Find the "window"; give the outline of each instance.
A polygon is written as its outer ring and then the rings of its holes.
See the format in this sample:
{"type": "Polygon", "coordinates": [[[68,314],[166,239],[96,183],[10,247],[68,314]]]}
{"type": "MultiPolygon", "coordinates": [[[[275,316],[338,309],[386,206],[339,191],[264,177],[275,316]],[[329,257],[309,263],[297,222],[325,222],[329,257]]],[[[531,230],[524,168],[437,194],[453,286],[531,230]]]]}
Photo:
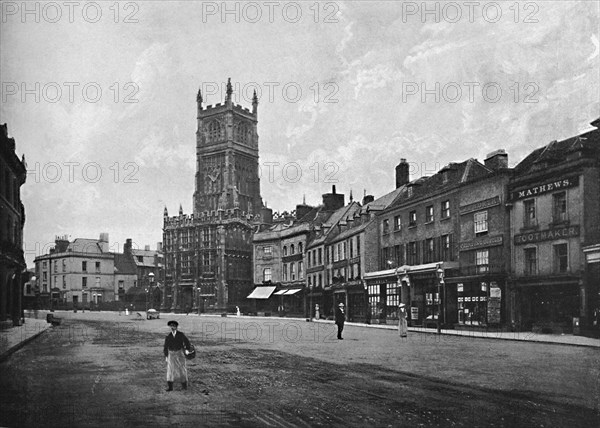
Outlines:
{"type": "Polygon", "coordinates": [[[537,248],[525,248],[524,251],[524,262],[525,260],[524,273],[527,275],[537,275],[537,248]]]}
{"type": "Polygon", "coordinates": [[[137,257],[138,262],[143,263],[144,259],[143,261],[143,256],[140,255],[138,256],[137,257]]]}
{"type": "Polygon", "coordinates": [[[66,272],[66,261],[64,258],[62,261],[62,272],[66,272]]]}
{"type": "Polygon", "coordinates": [[[309,269],[312,265],[311,264],[311,252],[309,252],[311,251],[307,252],[307,267],[309,267],[309,269]]]}
{"type": "Polygon", "coordinates": [[[42,268],[45,269],[47,268],[47,263],[45,260],[42,264],[42,268]]]}
{"type": "Polygon", "coordinates": [[[319,273],[318,276],[318,286],[321,287],[322,287],[322,273],[319,273]]]}
{"type": "Polygon", "coordinates": [[[441,238],[442,261],[450,261],[452,257],[451,250],[451,239],[450,235],[442,235],[441,238]]]}
{"type": "Polygon", "coordinates": [[[87,261],[82,261],[82,270],[83,272],[87,272],[87,261]]]}
{"type": "Polygon", "coordinates": [[[96,287],[100,287],[100,277],[96,277],[96,287]]]}
{"type": "Polygon", "coordinates": [[[264,268],[263,273],[263,282],[267,282],[272,280],[272,275],[271,268],[264,268]]]}
{"type": "Polygon", "coordinates": [[[561,192],[553,195],[553,220],[555,223],[567,221],[567,209],[566,192],[561,192]]]}
{"type": "Polygon", "coordinates": [[[322,263],[322,250],[320,247],[318,250],[318,264],[321,265],[322,263]]]}
{"type": "Polygon", "coordinates": [[[338,244],[339,248],[339,256],[340,260],[342,260],[346,259],[346,243],[344,242],[338,244]]]}
{"type": "Polygon", "coordinates": [[[287,256],[287,246],[284,246],[283,249],[283,256],[287,256]]]}
{"type": "Polygon", "coordinates": [[[356,239],[356,249],[357,255],[360,255],[360,236],[357,236],[356,239]]]}
{"type": "Polygon", "coordinates": [[[303,244],[301,241],[298,245],[298,249],[299,253],[301,253],[302,255],[303,251],[303,244]]]}
{"type": "Polygon", "coordinates": [[[385,234],[389,233],[389,219],[384,219],[383,222],[382,229],[382,233],[385,234]]]}
{"type": "Polygon", "coordinates": [[[290,278],[293,282],[296,278],[296,265],[295,263],[291,263],[290,266],[290,278]]]}
{"type": "Polygon", "coordinates": [[[119,290],[123,290],[124,288],[124,280],[119,280],[118,282],[118,286],[119,290]]]}
{"type": "Polygon", "coordinates": [[[296,254],[295,253],[295,248],[294,244],[291,244],[290,249],[290,255],[296,254]]]}
{"type": "Polygon", "coordinates": [[[354,238],[350,238],[349,243],[349,257],[352,258],[354,257],[354,238]]]}
{"type": "Polygon", "coordinates": [[[429,223],[434,221],[434,211],[433,206],[427,206],[426,209],[426,222],[429,223]]]}
{"type": "Polygon", "coordinates": [[[535,199],[524,200],[524,226],[527,227],[536,226],[536,220],[535,199]]]}
{"type": "Polygon", "coordinates": [[[332,258],[333,262],[337,262],[339,259],[338,246],[336,245],[331,246],[333,247],[329,247],[333,250],[331,250],[333,253],[332,258]]]}
{"type": "Polygon", "coordinates": [[[304,274],[303,263],[304,262],[300,261],[298,263],[298,278],[300,279],[304,279],[304,274]]]}
{"type": "Polygon", "coordinates": [[[95,264],[96,272],[99,273],[100,271],[100,262],[95,262],[95,264]]]}
{"type": "Polygon", "coordinates": [[[62,288],[65,289],[66,289],[66,277],[64,274],[62,277],[62,288]]]}
{"type": "Polygon", "coordinates": [[[283,271],[282,278],[283,276],[283,281],[287,281],[288,275],[288,266],[287,264],[283,264],[283,271]]]}
{"type": "Polygon", "coordinates": [[[56,259],[54,262],[54,273],[57,273],[58,271],[58,265],[56,259]]]}
{"type": "Polygon", "coordinates": [[[554,269],[555,273],[566,273],[568,270],[568,248],[566,242],[561,244],[557,244],[553,246],[554,250],[554,269]]]}
{"type": "Polygon", "coordinates": [[[413,227],[416,226],[417,222],[417,216],[416,211],[411,211],[409,214],[409,227],[413,227]]]}
{"type": "Polygon", "coordinates": [[[487,233],[488,229],[487,215],[487,211],[481,211],[483,212],[478,212],[474,214],[474,221],[475,233],[476,235],[483,234],[487,233]]]}
{"type": "Polygon", "coordinates": [[[450,201],[448,200],[441,202],[441,218],[445,219],[450,217],[450,201]]]}
{"type": "Polygon", "coordinates": [[[263,252],[265,256],[271,256],[272,254],[272,246],[266,246],[264,247],[263,248],[263,252]]]}
{"type": "Polygon", "coordinates": [[[394,219],[394,230],[396,231],[401,230],[401,216],[395,216],[394,219]]]}
{"type": "Polygon", "coordinates": [[[477,250],[476,253],[476,270],[478,274],[485,273],[489,272],[489,251],[488,249],[484,249],[482,250],[477,250]]]}
{"type": "Polygon", "coordinates": [[[425,240],[425,255],[424,253],[425,258],[424,262],[426,263],[430,263],[434,261],[434,240],[431,238],[425,240]]]}
{"type": "Polygon", "coordinates": [[[88,287],[87,286],[87,277],[82,277],[82,288],[88,287]]]}
{"type": "Polygon", "coordinates": [[[407,252],[408,264],[411,265],[416,265],[417,263],[417,253],[416,242],[409,242],[407,248],[407,252]]]}

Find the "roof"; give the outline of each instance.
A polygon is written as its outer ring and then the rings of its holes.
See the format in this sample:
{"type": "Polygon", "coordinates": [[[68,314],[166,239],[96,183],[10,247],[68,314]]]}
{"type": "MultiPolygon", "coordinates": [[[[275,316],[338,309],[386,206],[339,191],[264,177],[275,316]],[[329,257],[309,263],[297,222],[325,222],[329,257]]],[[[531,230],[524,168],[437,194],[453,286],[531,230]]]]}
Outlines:
{"type": "Polygon", "coordinates": [[[333,212],[326,222],[323,223],[323,227],[328,229],[326,232],[312,240],[308,246],[311,247],[324,243],[326,239],[329,235],[333,229],[333,227],[350,213],[353,213],[359,209],[361,205],[356,202],[351,202],[351,203],[333,212]]]}
{"type": "MultiPolygon", "coordinates": [[[[515,172],[518,174],[526,173],[532,171],[544,169],[565,162],[568,154],[577,151],[582,151],[593,157],[598,157],[600,154],[600,130],[596,129],[561,141],[554,141],[533,151],[515,167],[515,172]]],[[[597,120],[591,123],[600,125],[597,120]]]]}
{"type": "Polygon", "coordinates": [[[70,242],[67,248],[67,252],[92,253],[100,254],[103,253],[107,253],[109,252],[104,252],[99,244],[99,240],[83,238],[77,238],[72,242],[70,242]]]}
{"type": "Polygon", "coordinates": [[[120,275],[136,275],[137,271],[136,266],[132,259],[124,254],[120,253],[114,253],[114,266],[115,274],[120,275]]]}
{"type": "Polygon", "coordinates": [[[132,249],[131,251],[133,256],[133,260],[136,266],[154,267],[158,265],[162,265],[162,263],[158,263],[158,260],[156,260],[156,256],[160,258],[161,252],[154,250],[146,250],[132,249]],[[139,260],[140,255],[142,257],[142,261],[139,260]]]}

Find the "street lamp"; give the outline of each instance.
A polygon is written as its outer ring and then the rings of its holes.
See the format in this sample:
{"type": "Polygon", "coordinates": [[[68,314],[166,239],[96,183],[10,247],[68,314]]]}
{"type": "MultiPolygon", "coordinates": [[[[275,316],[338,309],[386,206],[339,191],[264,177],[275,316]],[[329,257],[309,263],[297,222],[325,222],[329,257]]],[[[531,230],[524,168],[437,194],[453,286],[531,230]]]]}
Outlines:
{"type": "Polygon", "coordinates": [[[437,332],[441,334],[440,314],[441,316],[441,288],[444,283],[444,271],[441,266],[441,264],[437,265],[436,273],[438,281],[437,286],[438,291],[437,296],[438,303],[437,320],[437,332]]]}
{"type": "Polygon", "coordinates": [[[148,293],[151,292],[152,294],[152,289],[154,281],[154,273],[152,272],[150,272],[147,277],[148,277],[148,283],[149,281],[148,288],[146,288],[146,311],[148,311],[148,293]]]}

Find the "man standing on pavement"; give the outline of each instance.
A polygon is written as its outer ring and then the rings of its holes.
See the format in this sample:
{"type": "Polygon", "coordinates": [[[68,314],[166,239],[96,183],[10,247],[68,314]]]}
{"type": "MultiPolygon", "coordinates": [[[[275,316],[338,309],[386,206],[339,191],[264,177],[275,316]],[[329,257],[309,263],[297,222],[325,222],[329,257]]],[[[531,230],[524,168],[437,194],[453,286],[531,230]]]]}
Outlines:
{"type": "Polygon", "coordinates": [[[399,306],[399,316],[398,314],[399,319],[398,330],[401,338],[402,337],[407,337],[407,318],[408,314],[406,309],[406,305],[402,302],[399,306]]]}
{"type": "Polygon", "coordinates": [[[166,336],[164,346],[164,354],[167,365],[167,380],[168,386],[167,391],[173,391],[173,382],[181,382],[183,389],[187,389],[188,376],[187,375],[186,360],[184,350],[190,350],[191,345],[188,339],[183,333],[178,331],[178,321],[170,320],[167,325],[171,328],[171,332],[166,336]]]}
{"type": "Polygon", "coordinates": [[[336,310],[335,318],[335,322],[338,328],[338,333],[337,337],[339,340],[343,340],[342,336],[342,332],[344,327],[345,320],[346,318],[344,308],[344,304],[342,303],[341,302],[336,310]]]}

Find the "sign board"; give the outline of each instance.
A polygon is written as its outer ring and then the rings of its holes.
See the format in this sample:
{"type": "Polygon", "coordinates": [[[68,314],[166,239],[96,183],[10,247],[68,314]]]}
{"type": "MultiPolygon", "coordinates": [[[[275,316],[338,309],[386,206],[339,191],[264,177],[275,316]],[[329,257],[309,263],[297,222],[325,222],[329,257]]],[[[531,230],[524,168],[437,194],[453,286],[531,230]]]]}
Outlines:
{"type": "Polygon", "coordinates": [[[565,177],[557,179],[550,179],[544,182],[539,183],[533,186],[528,187],[521,190],[511,192],[511,199],[514,200],[522,199],[537,196],[546,193],[560,190],[572,187],[578,186],[578,176],[572,176],[570,177],[565,177]]]}
{"type": "Polygon", "coordinates": [[[487,303],[488,309],[488,323],[492,324],[496,324],[500,323],[501,319],[501,289],[498,287],[490,287],[490,296],[487,303]]]}
{"type": "Polygon", "coordinates": [[[535,232],[520,234],[514,236],[514,244],[516,245],[551,240],[561,239],[579,236],[580,232],[578,224],[574,226],[550,229],[535,232]]]}
{"type": "Polygon", "coordinates": [[[411,305],[411,320],[418,320],[419,316],[419,308],[417,307],[412,307],[411,305]]]}
{"type": "Polygon", "coordinates": [[[459,207],[459,211],[461,215],[476,211],[482,210],[490,207],[495,206],[500,204],[500,196],[496,196],[491,198],[470,204],[461,206],[459,207]]]}
{"type": "Polygon", "coordinates": [[[479,248],[497,246],[503,244],[503,235],[498,236],[481,238],[474,240],[466,242],[461,242],[459,246],[459,251],[466,251],[475,249],[479,248]]]}

